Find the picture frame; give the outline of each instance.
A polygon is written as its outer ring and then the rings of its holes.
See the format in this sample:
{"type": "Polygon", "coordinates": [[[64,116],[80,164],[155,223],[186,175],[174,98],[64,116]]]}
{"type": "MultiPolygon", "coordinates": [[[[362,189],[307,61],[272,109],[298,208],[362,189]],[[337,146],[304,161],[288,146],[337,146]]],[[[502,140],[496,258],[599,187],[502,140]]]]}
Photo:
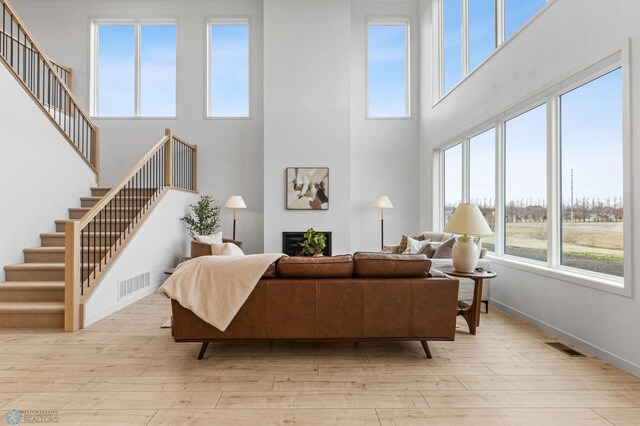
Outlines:
{"type": "Polygon", "coordinates": [[[287,210],[329,210],[329,167],[287,167],[285,174],[286,179],[285,186],[285,201],[287,210]]]}

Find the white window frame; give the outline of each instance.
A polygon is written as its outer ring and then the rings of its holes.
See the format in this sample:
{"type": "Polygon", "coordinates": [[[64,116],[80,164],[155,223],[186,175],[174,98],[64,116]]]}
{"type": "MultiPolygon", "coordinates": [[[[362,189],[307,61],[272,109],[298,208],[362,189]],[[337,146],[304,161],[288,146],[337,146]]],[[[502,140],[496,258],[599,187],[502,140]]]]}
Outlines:
{"type": "Polygon", "coordinates": [[[434,226],[441,230],[444,224],[444,151],[458,143],[463,143],[463,202],[468,202],[469,192],[464,186],[468,188],[469,140],[495,126],[496,131],[496,172],[495,253],[490,254],[491,261],[500,264],[571,283],[627,297],[633,297],[633,271],[631,264],[634,258],[631,231],[634,225],[630,207],[634,204],[631,177],[631,155],[629,42],[625,48],[590,67],[552,84],[523,101],[504,110],[490,119],[458,135],[434,150],[435,165],[434,182],[438,182],[434,199],[434,226]],[[560,133],[560,113],[559,106],[560,96],[601,77],[618,68],[622,68],[623,112],[623,154],[624,240],[624,278],[561,265],[561,226],[562,220],[560,187],[561,182],[560,133]],[[543,104],[547,106],[547,261],[543,262],[505,254],[505,122],[543,104]]]}
{"type": "Polygon", "coordinates": [[[409,17],[366,17],[365,21],[365,115],[365,119],[370,120],[403,120],[412,119],[411,94],[411,26],[409,17]],[[370,116],[369,111],[369,32],[369,25],[378,26],[405,26],[405,115],[397,117],[377,116],[370,116]]]}
{"type": "Polygon", "coordinates": [[[460,0],[461,4],[461,79],[448,90],[445,90],[444,67],[444,0],[433,1],[433,17],[434,15],[433,36],[435,41],[434,52],[433,93],[433,107],[437,104],[479,69],[505,45],[534,21],[549,7],[557,0],[545,0],[546,4],[532,16],[518,29],[510,37],[506,37],[506,0],[495,0],[494,12],[495,16],[495,46],[492,52],[473,69],[469,69],[469,34],[468,27],[469,21],[468,10],[469,0],[460,0]]]}
{"type": "Polygon", "coordinates": [[[95,19],[91,21],[90,84],[90,114],[92,118],[105,119],[177,119],[178,107],[177,101],[178,93],[178,25],[177,19],[173,18],[161,18],[159,19],[95,19]],[[134,26],[135,33],[134,44],[134,114],[130,116],[112,116],[104,117],[99,115],[99,92],[98,88],[99,66],[98,62],[99,56],[99,26],[116,26],[118,25],[123,26],[134,26]],[[175,97],[174,101],[175,105],[175,114],[171,116],[141,116],[141,61],[140,57],[141,53],[141,26],[176,26],[176,68],[175,97]]]}
{"type": "Polygon", "coordinates": [[[253,44],[252,40],[253,28],[251,16],[216,16],[206,18],[205,44],[206,48],[205,56],[206,60],[205,69],[205,84],[206,90],[204,112],[205,110],[205,119],[220,120],[251,120],[253,117],[253,84],[252,80],[253,56],[253,44]],[[211,39],[212,35],[211,30],[211,26],[223,26],[226,25],[248,25],[248,31],[248,116],[213,116],[211,109],[211,90],[212,86],[211,61],[211,39]]]}

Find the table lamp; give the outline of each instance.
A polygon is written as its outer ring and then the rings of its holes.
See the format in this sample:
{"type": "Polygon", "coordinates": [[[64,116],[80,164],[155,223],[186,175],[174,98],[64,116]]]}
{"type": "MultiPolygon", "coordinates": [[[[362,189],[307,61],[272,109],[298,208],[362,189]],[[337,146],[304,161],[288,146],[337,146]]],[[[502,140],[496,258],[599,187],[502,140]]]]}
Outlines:
{"type": "Polygon", "coordinates": [[[392,209],[393,206],[388,196],[380,196],[376,198],[374,205],[375,207],[380,209],[381,227],[381,249],[385,248],[384,247],[384,209],[392,209]]]}
{"type": "Polygon", "coordinates": [[[229,197],[225,204],[225,208],[233,208],[233,235],[232,239],[236,241],[236,221],[237,217],[236,210],[241,209],[247,208],[247,207],[241,195],[234,195],[229,197]]]}
{"type": "Polygon", "coordinates": [[[453,253],[452,258],[454,269],[458,272],[470,273],[475,271],[479,256],[479,248],[473,241],[471,235],[489,235],[493,233],[477,205],[464,203],[458,206],[446,225],[444,229],[447,232],[461,235],[453,246],[453,253]]]}

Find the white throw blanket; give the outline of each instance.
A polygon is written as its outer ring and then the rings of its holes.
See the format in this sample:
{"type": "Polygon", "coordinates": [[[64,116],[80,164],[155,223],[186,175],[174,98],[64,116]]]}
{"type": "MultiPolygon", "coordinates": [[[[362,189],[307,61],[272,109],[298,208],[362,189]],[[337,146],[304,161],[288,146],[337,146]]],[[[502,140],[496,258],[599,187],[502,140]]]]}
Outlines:
{"type": "Polygon", "coordinates": [[[270,265],[284,255],[280,254],[258,254],[242,256],[202,256],[180,264],[173,275],[167,279],[159,289],[159,293],[177,301],[184,307],[190,310],[200,318],[224,332],[245,302],[264,273],[270,265]]]}

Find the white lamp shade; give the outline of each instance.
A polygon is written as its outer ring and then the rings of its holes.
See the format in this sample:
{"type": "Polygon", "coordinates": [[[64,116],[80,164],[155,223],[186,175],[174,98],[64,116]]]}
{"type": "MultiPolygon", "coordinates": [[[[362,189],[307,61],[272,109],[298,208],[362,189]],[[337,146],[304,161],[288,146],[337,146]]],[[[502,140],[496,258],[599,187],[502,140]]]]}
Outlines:
{"type": "Polygon", "coordinates": [[[494,234],[482,214],[480,210],[476,204],[460,204],[456,209],[453,215],[448,222],[444,229],[447,232],[458,234],[483,235],[487,235],[494,234]]]}
{"type": "Polygon", "coordinates": [[[385,209],[389,209],[393,208],[393,206],[388,196],[380,196],[376,198],[374,205],[377,208],[385,209]]]}
{"type": "Polygon", "coordinates": [[[225,207],[230,208],[237,208],[242,209],[247,208],[247,207],[241,195],[234,195],[230,197],[229,197],[227,201],[226,202],[225,207]]]}

